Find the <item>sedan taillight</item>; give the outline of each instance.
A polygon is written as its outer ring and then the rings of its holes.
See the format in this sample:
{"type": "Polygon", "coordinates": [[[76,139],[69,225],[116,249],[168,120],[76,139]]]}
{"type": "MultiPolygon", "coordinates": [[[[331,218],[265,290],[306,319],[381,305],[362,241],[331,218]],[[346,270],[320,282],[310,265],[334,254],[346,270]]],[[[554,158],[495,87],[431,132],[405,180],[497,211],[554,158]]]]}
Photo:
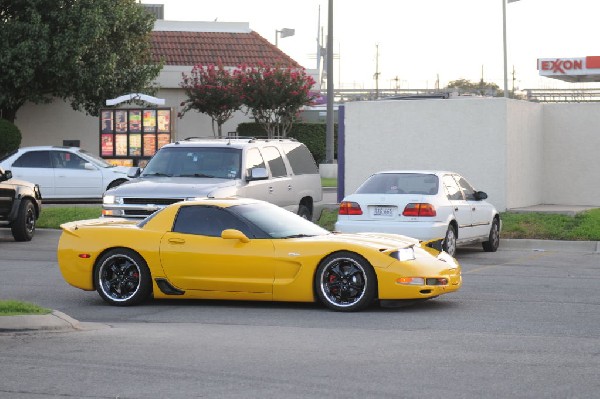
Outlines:
{"type": "Polygon", "coordinates": [[[436,216],[436,212],[435,208],[432,204],[426,203],[409,203],[404,209],[402,215],[409,217],[432,217],[436,216]]]}
{"type": "Polygon", "coordinates": [[[355,202],[344,201],[340,203],[339,210],[339,215],[361,215],[363,214],[362,209],[361,209],[359,204],[355,202]]]}

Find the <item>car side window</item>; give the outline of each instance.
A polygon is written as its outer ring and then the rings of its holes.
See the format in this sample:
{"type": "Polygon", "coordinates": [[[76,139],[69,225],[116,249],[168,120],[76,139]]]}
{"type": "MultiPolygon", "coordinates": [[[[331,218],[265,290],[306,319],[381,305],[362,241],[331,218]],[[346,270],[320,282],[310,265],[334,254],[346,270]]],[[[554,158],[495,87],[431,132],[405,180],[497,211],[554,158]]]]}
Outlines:
{"type": "Polygon", "coordinates": [[[52,168],[52,164],[50,158],[50,151],[30,151],[25,153],[21,156],[13,163],[12,167],[37,168],[52,168]]]}
{"type": "Polygon", "coordinates": [[[454,179],[451,175],[444,175],[442,180],[446,191],[447,198],[450,200],[462,200],[464,199],[461,191],[458,185],[454,179]]]}
{"type": "Polygon", "coordinates": [[[463,177],[459,176],[455,176],[456,179],[460,188],[463,192],[466,199],[467,200],[472,201],[476,200],[475,195],[475,190],[463,177]]]}
{"type": "Polygon", "coordinates": [[[86,160],[73,153],[65,151],[55,151],[51,154],[54,160],[54,167],[60,168],[77,169],[85,169],[86,160]]]}
{"type": "Polygon", "coordinates": [[[312,155],[306,146],[299,143],[290,143],[283,146],[284,151],[288,159],[293,172],[295,175],[310,174],[315,174],[319,173],[316,163],[312,155]]]}
{"type": "Polygon", "coordinates": [[[272,177],[283,177],[287,176],[287,171],[281,154],[277,148],[269,146],[262,149],[262,152],[270,168],[272,177]]]}
{"type": "Polygon", "coordinates": [[[228,229],[236,229],[241,231],[249,237],[254,237],[247,225],[236,216],[222,208],[210,206],[182,206],[179,210],[173,228],[173,232],[214,237],[220,237],[223,230],[228,229]]]}
{"type": "Polygon", "coordinates": [[[265,163],[263,158],[260,152],[257,148],[249,148],[246,154],[246,159],[245,163],[246,167],[246,176],[250,176],[250,169],[257,168],[265,168],[265,163]]]}

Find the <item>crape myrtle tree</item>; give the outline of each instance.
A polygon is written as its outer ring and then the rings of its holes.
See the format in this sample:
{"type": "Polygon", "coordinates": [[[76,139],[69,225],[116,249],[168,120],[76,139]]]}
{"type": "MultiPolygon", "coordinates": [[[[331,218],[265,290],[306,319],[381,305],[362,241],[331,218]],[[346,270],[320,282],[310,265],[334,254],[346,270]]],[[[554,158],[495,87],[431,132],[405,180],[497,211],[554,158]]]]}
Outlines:
{"type": "Polygon", "coordinates": [[[240,109],[243,103],[240,88],[232,74],[228,69],[224,68],[220,61],[216,66],[212,64],[204,66],[200,64],[193,67],[190,77],[182,73],[183,81],[179,84],[184,90],[188,98],[181,103],[182,109],[178,114],[181,119],[187,111],[193,110],[206,114],[212,118],[212,125],[213,135],[222,138],[222,125],[234,115],[232,114],[240,109]],[[217,131],[215,131],[215,122],[217,126],[217,131]]]}
{"type": "Polygon", "coordinates": [[[56,97],[67,101],[74,109],[96,116],[106,100],[126,93],[139,92],[155,93],[151,85],[163,66],[152,61],[150,49],[150,36],[155,18],[147,12],[134,0],[1,0],[0,5],[0,63],[2,70],[0,77],[0,118],[13,122],[20,107],[29,102],[38,104],[52,102],[56,97]]]}
{"type": "Polygon", "coordinates": [[[269,138],[278,137],[286,137],[302,106],[309,105],[313,99],[310,93],[310,89],[314,84],[314,80],[302,69],[278,66],[268,66],[260,62],[257,66],[240,65],[234,73],[242,93],[244,104],[255,119],[259,123],[264,127],[269,138]]]}

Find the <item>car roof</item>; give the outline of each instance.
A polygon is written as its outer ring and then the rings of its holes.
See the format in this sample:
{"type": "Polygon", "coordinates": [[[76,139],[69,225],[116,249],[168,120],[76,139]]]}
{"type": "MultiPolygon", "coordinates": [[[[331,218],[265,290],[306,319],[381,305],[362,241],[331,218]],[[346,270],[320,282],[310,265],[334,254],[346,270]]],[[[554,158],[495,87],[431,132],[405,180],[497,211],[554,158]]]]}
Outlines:
{"type": "Polygon", "coordinates": [[[82,149],[78,147],[60,146],[28,146],[26,147],[21,147],[17,150],[22,152],[26,151],[39,150],[62,150],[79,151],[82,149]]]}
{"type": "Polygon", "coordinates": [[[373,173],[373,175],[378,174],[434,174],[440,176],[438,175],[451,174],[458,174],[458,173],[450,171],[442,170],[384,170],[386,171],[381,171],[373,173]]]}
{"type": "Polygon", "coordinates": [[[251,137],[245,138],[224,138],[220,139],[216,138],[211,138],[192,137],[177,141],[166,145],[162,148],[176,147],[180,146],[187,147],[220,147],[227,146],[239,149],[246,147],[249,145],[254,145],[261,146],[266,144],[281,143],[300,143],[293,139],[260,139],[251,137]]]}

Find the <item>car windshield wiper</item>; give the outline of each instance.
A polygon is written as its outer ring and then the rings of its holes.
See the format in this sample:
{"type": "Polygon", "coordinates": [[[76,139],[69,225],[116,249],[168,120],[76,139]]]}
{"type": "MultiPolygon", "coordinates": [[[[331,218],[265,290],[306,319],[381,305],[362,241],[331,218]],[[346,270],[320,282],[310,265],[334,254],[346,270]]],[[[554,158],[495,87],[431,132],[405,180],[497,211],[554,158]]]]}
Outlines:
{"type": "Polygon", "coordinates": [[[282,237],[280,237],[284,239],[291,238],[301,238],[310,237],[314,237],[314,235],[304,234],[293,234],[295,235],[290,235],[282,237]]]}
{"type": "Polygon", "coordinates": [[[171,174],[167,174],[159,172],[156,172],[152,173],[146,173],[141,176],[141,177],[156,176],[172,177],[172,175],[171,174]]]}
{"type": "Polygon", "coordinates": [[[197,177],[210,178],[214,178],[216,177],[212,175],[208,175],[201,173],[195,173],[193,174],[183,174],[178,176],[181,177],[197,177]]]}

